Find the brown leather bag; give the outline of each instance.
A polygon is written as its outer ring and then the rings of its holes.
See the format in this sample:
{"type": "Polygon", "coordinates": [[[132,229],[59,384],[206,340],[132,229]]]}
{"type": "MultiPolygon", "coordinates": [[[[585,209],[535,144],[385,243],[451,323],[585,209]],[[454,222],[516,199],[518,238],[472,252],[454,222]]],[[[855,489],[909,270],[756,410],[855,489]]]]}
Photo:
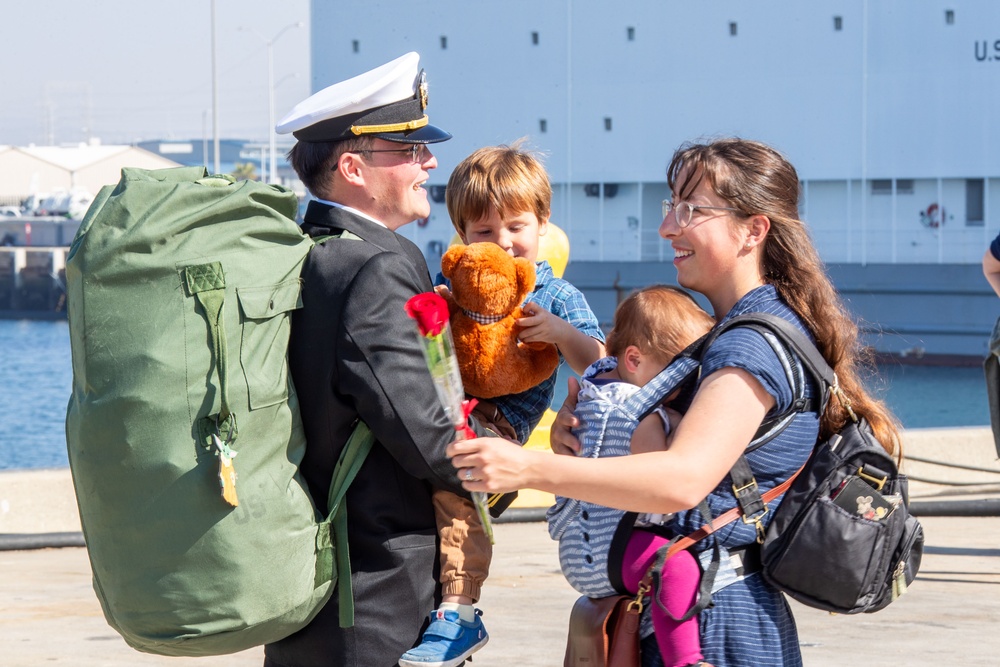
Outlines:
{"type": "Polygon", "coordinates": [[[619,595],[602,598],[581,597],[577,600],[570,615],[569,632],[564,667],[640,667],[640,645],[639,626],[642,607],[641,596],[619,595]]]}

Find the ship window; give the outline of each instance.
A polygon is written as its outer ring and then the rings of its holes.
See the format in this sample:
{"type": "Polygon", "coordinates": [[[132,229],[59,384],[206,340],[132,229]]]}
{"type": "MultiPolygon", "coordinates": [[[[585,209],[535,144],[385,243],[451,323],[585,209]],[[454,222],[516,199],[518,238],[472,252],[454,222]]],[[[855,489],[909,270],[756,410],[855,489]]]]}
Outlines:
{"type": "Polygon", "coordinates": [[[833,16],[834,30],[837,31],[841,31],[843,26],[843,20],[841,16],[833,16]]]}
{"type": "Polygon", "coordinates": [[[736,36],[737,34],[737,23],[735,22],[730,22],[729,25],[729,31],[731,36],[736,36]]]}
{"type": "Polygon", "coordinates": [[[538,45],[539,43],[539,34],[536,30],[531,33],[531,38],[533,46],[534,45],[538,45]]]}
{"type": "Polygon", "coordinates": [[[627,27],[627,37],[628,41],[634,41],[635,37],[635,28],[630,26],[631,27],[627,27]]]}
{"type": "Polygon", "coordinates": [[[545,119],[540,119],[539,122],[539,130],[542,134],[547,132],[547,120],[545,119]]]}
{"type": "Polygon", "coordinates": [[[604,126],[606,131],[611,131],[612,129],[612,118],[610,117],[605,117],[604,120],[604,126]]]}
{"type": "Polygon", "coordinates": [[[440,46],[442,50],[448,49],[447,48],[447,36],[441,36],[440,39],[440,46]]]}
{"type": "MultiPolygon", "coordinates": [[[[890,179],[871,179],[871,195],[893,195],[893,181],[890,179]]],[[[912,195],[914,191],[914,183],[913,179],[897,179],[895,193],[898,195],[912,195]]]]}
{"type": "Polygon", "coordinates": [[[892,179],[873,179],[871,182],[871,191],[872,195],[891,195],[893,190],[892,187],[892,179]]]}
{"type": "Polygon", "coordinates": [[[354,53],[358,53],[360,45],[358,40],[352,40],[352,48],[354,53]]]}
{"type": "Polygon", "coordinates": [[[966,226],[984,226],[984,179],[966,179],[965,183],[966,193],[966,226]]]}
{"type": "Polygon", "coordinates": [[[955,13],[953,10],[945,10],[945,16],[946,24],[950,25],[954,25],[955,13]]]}

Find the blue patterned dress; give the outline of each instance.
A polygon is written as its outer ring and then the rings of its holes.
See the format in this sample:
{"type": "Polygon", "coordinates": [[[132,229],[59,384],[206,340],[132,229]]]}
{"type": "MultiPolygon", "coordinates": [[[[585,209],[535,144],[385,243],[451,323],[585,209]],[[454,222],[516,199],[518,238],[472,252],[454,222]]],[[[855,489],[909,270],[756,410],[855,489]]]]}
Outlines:
{"type": "MultiPolygon", "coordinates": [[[[716,667],[755,667],[772,666],[795,667],[802,665],[796,626],[789,607],[782,594],[767,584],[759,572],[738,579],[713,594],[713,605],[700,614],[702,650],[706,660],[716,667]]],[[[778,355],[763,335],[754,330],[740,327],[724,332],[703,355],[701,379],[723,368],[740,368],[751,374],[777,402],[770,414],[778,414],[789,408],[795,398],[787,374],[778,355]]],[[[781,483],[797,470],[808,457],[818,437],[819,422],[817,413],[798,413],[777,438],[746,455],[762,493],[781,483]]],[[[737,302],[723,321],[741,314],[759,312],[777,315],[793,323],[811,336],[795,313],[779,298],[774,287],[767,285],[753,290],[737,302]]],[[[754,543],[756,528],[738,520],[717,531],[714,536],[722,547],[733,548],[754,543]]],[[[736,505],[728,475],[706,499],[712,512],[716,517],[736,505]]],[[[677,534],[688,534],[705,523],[697,509],[678,513],[672,527],[677,534]]],[[[661,665],[653,637],[643,643],[645,667],[661,665]]],[[[711,550],[712,541],[710,537],[692,548],[697,551],[711,550]]],[[[817,390],[810,378],[805,383],[805,396],[813,396],[817,390]]],[[[764,522],[768,524],[779,498],[770,504],[764,522]]]]}

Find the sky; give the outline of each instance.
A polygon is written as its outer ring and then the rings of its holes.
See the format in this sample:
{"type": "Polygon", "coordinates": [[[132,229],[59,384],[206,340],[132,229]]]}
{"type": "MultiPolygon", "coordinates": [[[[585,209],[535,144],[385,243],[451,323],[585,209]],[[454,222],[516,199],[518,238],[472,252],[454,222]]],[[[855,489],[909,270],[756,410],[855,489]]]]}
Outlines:
{"type": "MultiPolygon", "coordinates": [[[[2,63],[0,67],[0,145],[64,145],[96,139],[106,145],[154,139],[200,139],[213,136],[211,0],[0,0],[2,63]]],[[[272,41],[275,120],[310,93],[308,0],[215,0],[219,137],[267,141],[269,122],[267,41],[272,41]],[[301,21],[302,27],[285,28],[301,21]]]]}

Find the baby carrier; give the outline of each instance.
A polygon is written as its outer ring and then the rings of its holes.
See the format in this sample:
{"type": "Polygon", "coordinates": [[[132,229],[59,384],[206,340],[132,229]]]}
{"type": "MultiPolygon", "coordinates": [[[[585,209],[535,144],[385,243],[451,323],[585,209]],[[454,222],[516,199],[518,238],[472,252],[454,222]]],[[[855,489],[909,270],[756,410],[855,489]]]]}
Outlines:
{"type": "MultiPolygon", "coordinates": [[[[676,389],[696,380],[702,355],[719,335],[734,327],[752,327],[768,341],[783,364],[796,398],[789,409],[766,420],[730,473],[736,506],[719,517],[712,517],[703,502],[700,511],[707,520],[695,533],[675,539],[672,549],[689,547],[736,519],[757,526],[758,540],[741,550],[741,562],[747,570],[758,566],[769,583],[806,605],[838,613],[877,612],[903,593],[916,575],[922,555],[923,531],[917,519],[909,514],[906,479],[862,418],[849,421],[839,433],[819,443],[801,469],[773,489],[761,493],[745,455],[775,439],[801,411],[822,414],[832,393],[842,400],[835,375],[812,342],[792,325],[779,317],[755,312],[726,320],[678,356],[673,363],[627,401],[622,413],[635,425],[676,389]],[[821,396],[806,399],[804,371],[815,379],[821,396]],[[764,517],[770,512],[774,514],[765,529],[764,517]]],[[[621,580],[622,555],[637,514],[623,512],[606,558],[608,579],[618,592],[627,592],[621,580]]],[[[688,616],[709,605],[721,559],[719,544],[715,543],[702,559],[705,569],[698,602],[688,616]]],[[[662,548],[659,560],[667,558],[668,547],[662,548]]]]}

